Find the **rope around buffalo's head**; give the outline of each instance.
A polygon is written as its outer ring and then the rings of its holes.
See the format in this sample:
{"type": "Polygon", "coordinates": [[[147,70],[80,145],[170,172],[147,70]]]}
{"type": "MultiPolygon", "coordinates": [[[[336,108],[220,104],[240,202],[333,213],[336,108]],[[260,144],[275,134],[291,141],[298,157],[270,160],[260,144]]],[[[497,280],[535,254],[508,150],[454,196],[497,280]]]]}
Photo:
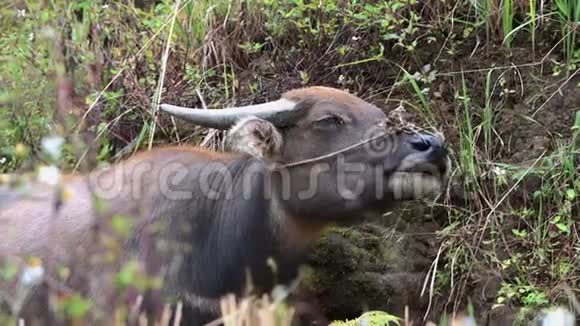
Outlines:
{"type": "Polygon", "coordinates": [[[385,131],[378,135],[361,141],[349,146],[333,152],[312,158],[284,164],[274,164],[272,168],[274,170],[285,168],[289,168],[308,164],[324,160],[349,151],[386,136],[404,133],[409,134],[417,134],[420,132],[425,132],[443,137],[442,133],[436,130],[428,131],[424,128],[421,128],[410,122],[405,119],[404,116],[406,112],[402,106],[400,106],[389,113],[386,119],[379,123],[379,126],[384,128],[385,131]]]}

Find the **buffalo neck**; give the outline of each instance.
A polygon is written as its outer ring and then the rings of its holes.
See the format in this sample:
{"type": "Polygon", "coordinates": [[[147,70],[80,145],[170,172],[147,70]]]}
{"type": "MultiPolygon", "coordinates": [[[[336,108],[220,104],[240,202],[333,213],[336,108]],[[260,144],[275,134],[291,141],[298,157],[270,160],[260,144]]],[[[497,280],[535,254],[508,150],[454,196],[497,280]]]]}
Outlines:
{"type": "Polygon", "coordinates": [[[258,292],[270,290],[277,283],[287,283],[296,276],[297,269],[302,257],[282,246],[280,236],[285,223],[278,223],[284,216],[275,212],[272,203],[272,194],[267,181],[269,170],[264,162],[250,156],[240,156],[225,161],[205,162],[202,170],[200,165],[194,164],[189,168],[190,174],[182,182],[184,186],[178,189],[186,189],[193,195],[189,199],[169,201],[162,197],[154,200],[155,219],[169,221],[166,237],[162,237],[167,251],[157,251],[157,255],[169,260],[167,266],[172,266],[166,272],[173,284],[169,286],[174,294],[179,295],[183,290],[201,297],[214,298],[230,293],[241,294],[250,287],[258,292]]]}

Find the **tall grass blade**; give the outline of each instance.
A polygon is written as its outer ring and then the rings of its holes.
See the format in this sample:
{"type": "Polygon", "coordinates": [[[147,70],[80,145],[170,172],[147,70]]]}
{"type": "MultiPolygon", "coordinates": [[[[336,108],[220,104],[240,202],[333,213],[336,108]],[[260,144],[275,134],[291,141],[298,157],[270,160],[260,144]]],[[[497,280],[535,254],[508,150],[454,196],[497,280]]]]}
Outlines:
{"type": "Polygon", "coordinates": [[[172,19],[167,38],[163,58],[162,57],[161,71],[159,77],[158,86],[155,93],[153,97],[152,110],[152,115],[154,120],[151,127],[148,148],[150,150],[152,149],[153,143],[157,122],[157,112],[160,104],[163,88],[167,64],[168,59],[169,55],[169,51],[171,47],[173,34],[176,18],[178,14],[180,6],[181,1],[177,0],[172,11],[173,18],[172,19]]]}
{"type": "Polygon", "coordinates": [[[409,83],[412,87],[420,102],[421,102],[422,112],[421,112],[423,116],[432,127],[435,123],[435,119],[427,98],[416,81],[410,73],[400,65],[396,65],[403,71],[404,76],[403,80],[409,83]]]}
{"type": "Polygon", "coordinates": [[[535,45],[536,33],[535,35],[536,27],[536,0],[529,0],[529,15],[531,26],[531,32],[532,52],[532,53],[535,58],[535,45]]]}
{"type": "Polygon", "coordinates": [[[491,83],[492,85],[492,74],[495,69],[490,69],[486,75],[485,92],[485,104],[483,114],[483,119],[482,124],[484,139],[484,149],[486,154],[490,152],[492,144],[492,138],[493,110],[491,102],[492,94],[491,83]]]}
{"type": "Polygon", "coordinates": [[[502,24],[504,40],[505,45],[510,49],[511,43],[511,39],[510,34],[513,29],[513,4],[512,0],[503,0],[502,20],[502,24]]]}
{"type": "Polygon", "coordinates": [[[555,4],[559,15],[563,38],[565,38],[564,43],[564,53],[566,60],[566,71],[568,75],[572,67],[572,63],[574,55],[577,50],[576,38],[578,31],[578,26],[580,26],[580,0],[555,0],[555,4]]]}

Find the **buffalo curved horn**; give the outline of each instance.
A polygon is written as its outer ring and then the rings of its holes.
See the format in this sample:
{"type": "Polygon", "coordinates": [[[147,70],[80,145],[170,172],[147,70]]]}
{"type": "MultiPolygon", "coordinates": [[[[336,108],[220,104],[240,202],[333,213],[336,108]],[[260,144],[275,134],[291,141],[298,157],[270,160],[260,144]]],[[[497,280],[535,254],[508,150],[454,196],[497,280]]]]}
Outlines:
{"type": "Polygon", "coordinates": [[[220,109],[202,109],[188,108],[165,104],[161,104],[160,108],[164,111],[178,118],[201,126],[218,129],[226,129],[230,127],[240,119],[250,116],[254,116],[271,122],[275,124],[280,117],[284,113],[291,111],[296,107],[296,103],[283,98],[282,99],[261,104],[239,107],[235,107],[220,109]]]}

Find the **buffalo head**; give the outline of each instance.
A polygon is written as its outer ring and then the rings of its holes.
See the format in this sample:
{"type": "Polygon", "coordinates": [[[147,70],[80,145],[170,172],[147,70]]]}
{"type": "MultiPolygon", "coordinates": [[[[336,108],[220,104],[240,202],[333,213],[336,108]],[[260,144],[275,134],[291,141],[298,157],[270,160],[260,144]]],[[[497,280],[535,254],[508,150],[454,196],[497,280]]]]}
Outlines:
{"type": "Polygon", "coordinates": [[[271,192],[283,210],[294,218],[324,221],[344,221],[357,215],[376,215],[400,201],[420,198],[427,194],[439,191],[449,172],[450,162],[443,137],[439,134],[420,130],[392,115],[388,116],[379,108],[353,95],[337,89],[325,87],[311,87],[287,92],[278,100],[262,104],[216,110],[203,110],[184,108],[165,104],[161,106],[163,110],[178,118],[203,126],[220,129],[229,129],[227,140],[231,149],[261,158],[272,164],[271,192]]]}

